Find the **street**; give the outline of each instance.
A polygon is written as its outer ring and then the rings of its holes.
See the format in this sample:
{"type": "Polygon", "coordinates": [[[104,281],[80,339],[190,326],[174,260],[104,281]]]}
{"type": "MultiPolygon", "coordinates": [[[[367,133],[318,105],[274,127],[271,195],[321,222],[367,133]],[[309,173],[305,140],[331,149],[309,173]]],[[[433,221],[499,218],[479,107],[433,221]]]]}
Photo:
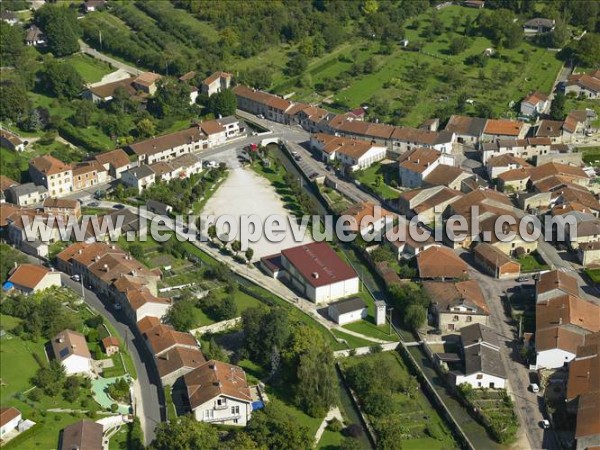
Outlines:
{"type": "Polygon", "coordinates": [[[154,438],[154,430],[157,424],[165,419],[165,402],[160,380],[157,374],[153,358],[140,335],[129,324],[123,312],[118,311],[99,299],[94,292],[85,288],[78,282],[72,281],[68,275],[62,273],[61,280],[63,285],[68,287],[79,294],[83,293],[85,303],[104,317],[119,333],[132,357],[137,373],[136,406],[135,404],[136,414],[140,419],[141,425],[144,432],[145,444],[148,445],[154,438]]]}

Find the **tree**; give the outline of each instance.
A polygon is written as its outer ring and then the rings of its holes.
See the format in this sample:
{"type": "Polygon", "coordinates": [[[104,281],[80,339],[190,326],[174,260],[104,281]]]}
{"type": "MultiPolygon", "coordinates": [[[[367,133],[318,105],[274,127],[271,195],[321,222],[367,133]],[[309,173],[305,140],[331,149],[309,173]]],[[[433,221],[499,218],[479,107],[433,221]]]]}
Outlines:
{"type": "Polygon", "coordinates": [[[306,70],[308,66],[308,60],[307,56],[301,53],[297,52],[290,57],[286,67],[286,71],[289,76],[298,76],[302,74],[306,70]]]}
{"type": "Polygon", "coordinates": [[[266,67],[259,67],[254,69],[250,69],[241,72],[238,81],[242,84],[253,87],[257,89],[267,89],[271,86],[272,82],[272,75],[270,70],[266,67]]]}
{"type": "Polygon", "coordinates": [[[569,31],[567,25],[564,21],[559,18],[556,22],[554,30],[550,34],[550,38],[548,43],[550,47],[557,48],[561,48],[568,41],[569,37],[569,31]]]}
{"type": "Polygon", "coordinates": [[[209,98],[209,102],[208,109],[217,117],[221,116],[222,117],[234,115],[236,111],[237,107],[237,98],[231,89],[226,89],[213,95],[209,98]]]}
{"type": "Polygon", "coordinates": [[[151,113],[156,117],[161,119],[168,117],[176,119],[185,119],[190,118],[193,114],[193,110],[190,104],[190,98],[191,88],[186,83],[160,82],[155,96],[151,100],[148,106],[151,113]]]}
{"type": "Polygon", "coordinates": [[[79,44],[78,40],[81,33],[77,19],[77,13],[73,9],[55,5],[45,4],[42,8],[38,9],[35,14],[34,19],[36,23],[44,32],[46,36],[48,49],[57,57],[61,57],[69,55],[79,51],[79,44]]]}
{"type": "Polygon", "coordinates": [[[218,320],[228,320],[237,317],[237,305],[235,301],[235,293],[231,293],[231,294],[225,297],[219,304],[216,313],[218,320]]]}
{"type": "Polygon", "coordinates": [[[241,249],[241,242],[238,240],[236,240],[231,243],[231,248],[233,252],[237,255],[241,249]]]}
{"type": "Polygon", "coordinates": [[[0,29],[0,57],[3,66],[15,65],[26,49],[24,42],[25,36],[24,30],[19,26],[9,26],[3,25],[0,29]]]}
{"type": "Polygon", "coordinates": [[[426,310],[424,307],[418,304],[410,304],[406,309],[404,315],[404,321],[410,328],[415,329],[419,329],[425,322],[427,317],[426,310]]]}
{"type": "Polygon", "coordinates": [[[245,255],[246,259],[248,262],[249,263],[251,262],[254,255],[254,250],[251,248],[249,246],[245,252],[245,255]]]}
{"type": "Polygon", "coordinates": [[[55,396],[61,392],[65,379],[65,371],[64,367],[60,361],[54,359],[45,367],[43,367],[38,370],[33,380],[35,385],[43,390],[46,395],[51,396],[55,396]]]}
{"type": "Polygon", "coordinates": [[[238,450],[236,449],[245,450],[267,450],[267,446],[257,444],[247,432],[241,431],[236,433],[234,437],[221,444],[220,450],[238,450]]]}
{"type": "Polygon", "coordinates": [[[81,384],[79,380],[76,376],[70,376],[66,378],[64,385],[63,397],[66,401],[70,403],[74,403],[80,395],[81,388],[81,384]]]}
{"type": "Polygon", "coordinates": [[[192,298],[186,297],[175,302],[168,311],[165,317],[165,322],[169,324],[179,331],[188,331],[193,327],[194,323],[195,308],[192,298]]]}
{"type": "Polygon", "coordinates": [[[467,38],[461,36],[453,39],[450,43],[449,52],[454,55],[456,55],[463,52],[464,51],[468,48],[468,44],[469,42],[467,38]]]}
{"type": "Polygon", "coordinates": [[[560,92],[556,94],[552,100],[550,110],[550,115],[553,120],[563,120],[566,114],[565,111],[565,106],[566,98],[564,93],[560,92]]]}
{"type": "Polygon", "coordinates": [[[250,421],[247,427],[247,432],[258,445],[271,449],[302,450],[313,448],[314,440],[309,431],[303,424],[299,423],[285,411],[274,404],[270,403],[262,410],[254,412],[250,421]]]}
{"type": "Polygon", "coordinates": [[[0,119],[4,120],[8,119],[14,122],[18,122],[27,116],[31,108],[31,102],[27,94],[27,91],[21,82],[15,81],[2,81],[0,84],[0,97],[3,101],[0,101],[0,119]]]}
{"type": "Polygon", "coordinates": [[[227,361],[227,356],[225,352],[222,348],[216,341],[213,336],[209,342],[208,349],[202,349],[207,359],[210,360],[227,361]]]}
{"type": "Polygon", "coordinates": [[[584,66],[591,67],[597,67],[600,63],[600,34],[596,33],[587,33],[578,41],[574,41],[571,45],[572,55],[576,62],[584,66]]]}
{"type": "Polygon", "coordinates": [[[94,103],[90,101],[86,100],[81,100],[76,102],[75,108],[75,112],[72,117],[73,124],[79,127],[87,127],[91,124],[93,116],[97,109],[94,103]]]}
{"type": "Polygon", "coordinates": [[[21,253],[4,243],[0,243],[0,276],[2,280],[6,280],[8,276],[9,271],[13,269],[16,265],[22,263],[26,261],[26,257],[21,253]]]}
{"type": "Polygon", "coordinates": [[[219,442],[219,437],[217,429],[206,423],[202,422],[198,422],[190,415],[186,415],[178,418],[167,423],[161,423],[157,426],[155,438],[150,447],[151,450],[192,450],[200,448],[208,450],[217,450],[219,442]]]}
{"type": "Polygon", "coordinates": [[[287,313],[284,308],[275,307],[267,311],[262,307],[246,309],[242,314],[242,327],[244,331],[244,341],[245,347],[251,357],[258,363],[265,366],[270,366],[273,349],[282,349],[290,335],[290,330],[287,313]]]}
{"type": "Polygon", "coordinates": [[[207,232],[208,236],[211,240],[213,244],[217,237],[217,233],[216,226],[214,225],[210,225],[208,228],[207,232]]]}
{"type": "Polygon", "coordinates": [[[140,120],[136,123],[136,128],[140,137],[148,137],[156,135],[156,126],[155,121],[148,117],[140,120]]]}
{"type": "Polygon", "coordinates": [[[82,77],[72,65],[64,62],[55,62],[53,61],[47,65],[46,70],[43,75],[43,82],[45,86],[55,97],[71,99],[77,97],[83,88],[84,82],[82,77]]]}

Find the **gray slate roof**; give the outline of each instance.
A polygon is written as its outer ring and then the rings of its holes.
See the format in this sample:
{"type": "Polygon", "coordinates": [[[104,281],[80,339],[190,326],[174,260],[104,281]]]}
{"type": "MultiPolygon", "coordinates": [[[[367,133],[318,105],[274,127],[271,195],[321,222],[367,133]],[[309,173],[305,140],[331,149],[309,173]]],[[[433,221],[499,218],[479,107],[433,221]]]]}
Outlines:
{"type": "Polygon", "coordinates": [[[507,379],[506,371],[499,352],[499,341],[496,332],[490,328],[480,324],[474,324],[461,329],[461,337],[465,362],[465,374],[468,375],[479,372],[507,379]]]}
{"type": "Polygon", "coordinates": [[[352,297],[338,302],[332,303],[328,306],[335,308],[339,314],[343,314],[348,313],[354,311],[360,310],[366,307],[365,303],[361,298],[357,297],[352,297]]]}

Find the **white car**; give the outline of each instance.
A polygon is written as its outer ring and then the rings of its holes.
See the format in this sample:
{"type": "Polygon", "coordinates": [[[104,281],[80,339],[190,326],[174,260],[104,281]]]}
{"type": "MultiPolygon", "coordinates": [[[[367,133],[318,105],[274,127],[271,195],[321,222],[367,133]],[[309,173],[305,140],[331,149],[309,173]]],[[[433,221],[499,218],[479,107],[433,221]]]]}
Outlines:
{"type": "Polygon", "coordinates": [[[218,168],[219,165],[218,164],[216,161],[208,161],[205,163],[205,167],[208,168],[218,168]]]}
{"type": "Polygon", "coordinates": [[[74,281],[79,282],[81,280],[80,275],[76,274],[75,274],[71,276],[71,279],[74,281]]]}
{"type": "Polygon", "coordinates": [[[540,389],[539,390],[539,385],[536,383],[531,383],[529,387],[532,393],[538,393],[540,389]]]}
{"type": "Polygon", "coordinates": [[[544,429],[549,429],[550,427],[550,422],[547,420],[545,419],[540,422],[540,426],[544,429]]]}

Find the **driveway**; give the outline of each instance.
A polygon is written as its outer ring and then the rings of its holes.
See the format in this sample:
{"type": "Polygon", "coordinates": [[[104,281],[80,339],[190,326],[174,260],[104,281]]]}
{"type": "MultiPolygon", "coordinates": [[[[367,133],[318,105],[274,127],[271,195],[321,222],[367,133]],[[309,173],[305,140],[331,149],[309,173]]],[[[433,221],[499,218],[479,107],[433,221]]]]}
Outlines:
{"type": "MultiPolygon", "coordinates": [[[[536,394],[528,391],[529,381],[529,371],[519,357],[519,347],[517,339],[517,331],[512,321],[505,313],[502,299],[508,290],[520,284],[513,280],[497,280],[480,272],[471,266],[469,270],[470,278],[478,281],[488,305],[490,311],[489,326],[497,332],[501,347],[500,349],[502,360],[508,376],[509,385],[508,389],[515,403],[515,408],[521,424],[521,433],[525,433],[531,449],[559,449],[553,430],[543,430],[539,424],[544,418],[542,413],[543,403],[542,393],[536,394]]],[[[471,264],[472,255],[465,252],[461,255],[471,264]]]]}
{"type": "MultiPolygon", "coordinates": [[[[165,419],[165,404],[163,392],[153,359],[137,330],[133,330],[123,313],[115,310],[108,304],[99,299],[93,291],[83,288],[84,298],[85,303],[103,316],[117,330],[132,358],[136,369],[141,396],[135,400],[134,408],[140,420],[144,433],[145,443],[149,444],[154,438],[154,429],[156,425],[165,419]]],[[[61,277],[63,285],[68,287],[78,293],[82,293],[82,285],[72,280],[66,275],[62,273],[61,277]]]]}

